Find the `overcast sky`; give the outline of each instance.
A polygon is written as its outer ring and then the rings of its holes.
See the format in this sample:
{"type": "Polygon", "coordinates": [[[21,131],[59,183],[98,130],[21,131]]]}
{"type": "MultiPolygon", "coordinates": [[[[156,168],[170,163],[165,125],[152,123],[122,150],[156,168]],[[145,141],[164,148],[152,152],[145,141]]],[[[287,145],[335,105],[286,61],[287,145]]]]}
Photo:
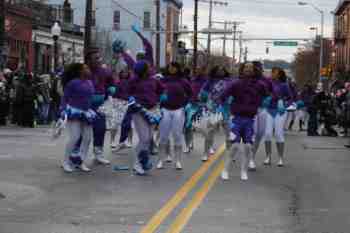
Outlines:
{"type": "MultiPolygon", "coordinates": [[[[218,21],[243,21],[246,23],[239,27],[244,32],[243,37],[253,38],[264,38],[268,37],[279,38],[311,38],[315,36],[315,32],[310,31],[309,28],[315,26],[320,28],[321,20],[320,14],[310,6],[299,6],[296,0],[226,0],[228,7],[216,5],[213,12],[213,20],[218,21]]],[[[265,55],[266,46],[266,42],[262,41],[258,42],[245,42],[249,52],[248,59],[266,59],[284,59],[291,61],[297,48],[292,48],[270,47],[270,55],[265,55]]],[[[333,16],[330,12],[334,10],[338,4],[338,0],[310,0],[305,2],[312,3],[325,12],[325,35],[331,38],[333,30],[333,16]]],[[[193,29],[193,16],[194,0],[183,0],[184,4],[184,10],[183,23],[193,29]]],[[[199,2],[199,28],[208,28],[209,3],[199,2]]],[[[222,46],[222,42],[217,42],[212,43],[212,49],[221,50],[222,46]]],[[[228,42],[227,49],[229,54],[232,54],[232,42],[228,42]]],[[[202,45],[206,45],[206,41],[201,40],[202,45]]],[[[215,25],[216,28],[222,28],[222,25],[215,25]]]]}

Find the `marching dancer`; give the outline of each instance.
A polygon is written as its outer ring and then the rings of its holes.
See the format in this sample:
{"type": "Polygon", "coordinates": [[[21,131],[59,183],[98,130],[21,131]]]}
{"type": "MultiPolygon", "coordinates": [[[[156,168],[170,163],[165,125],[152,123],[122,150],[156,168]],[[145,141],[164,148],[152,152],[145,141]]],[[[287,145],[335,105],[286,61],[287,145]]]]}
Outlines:
{"type": "Polygon", "coordinates": [[[184,135],[182,126],[184,125],[185,121],[185,115],[184,108],[187,104],[192,96],[192,89],[190,84],[187,80],[183,75],[181,69],[181,67],[178,63],[174,62],[167,66],[166,71],[166,77],[162,81],[165,91],[167,98],[161,105],[162,109],[162,119],[159,125],[160,138],[159,149],[159,160],[157,166],[158,170],[163,168],[163,159],[167,152],[167,147],[170,139],[170,135],[173,134],[174,144],[175,166],[177,170],[182,170],[182,155],[183,149],[184,135]]]}
{"type": "MultiPolygon", "coordinates": [[[[210,72],[209,79],[203,86],[199,96],[200,102],[205,104],[205,109],[208,113],[210,118],[210,115],[219,114],[219,110],[220,104],[218,103],[219,97],[225,89],[225,82],[221,82],[225,77],[227,73],[223,67],[219,66],[215,66],[210,72]]],[[[209,157],[215,153],[214,147],[214,138],[215,134],[220,128],[220,123],[216,121],[212,122],[208,119],[208,124],[204,127],[206,128],[203,132],[205,140],[204,145],[204,154],[202,158],[203,162],[207,161],[209,157]]]]}
{"type": "Polygon", "coordinates": [[[206,69],[205,67],[201,67],[196,69],[194,77],[190,80],[193,93],[189,104],[185,107],[186,118],[184,130],[185,138],[185,148],[184,153],[189,153],[194,148],[193,135],[193,130],[192,123],[195,116],[195,115],[199,113],[199,98],[198,98],[201,90],[203,86],[207,81],[208,80],[207,76],[206,69]]]}
{"type": "Polygon", "coordinates": [[[89,77],[91,74],[89,67],[83,64],[71,64],[66,70],[63,79],[64,94],[61,105],[61,120],[67,119],[67,125],[69,138],[65,150],[65,157],[62,166],[65,172],[73,172],[75,167],[79,168],[83,171],[88,172],[91,170],[86,166],[85,162],[89,148],[93,132],[92,131],[92,125],[97,114],[92,110],[93,106],[91,101],[95,92],[93,84],[89,77]],[[73,150],[81,137],[81,141],[79,149],[78,156],[72,156],[73,150]]]}
{"type": "Polygon", "coordinates": [[[225,153],[225,167],[221,175],[223,180],[229,180],[229,170],[233,159],[239,151],[241,140],[244,144],[244,152],[241,158],[241,180],[246,181],[248,178],[247,170],[248,166],[248,161],[252,153],[254,130],[254,120],[263,97],[266,95],[266,90],[264,85],[256,79],[256,74],[254,71],[254,65],[251,63],[245,63],[242,67],[243,72],[238,81],[232,83],[230,87],[225,90],[221,97],[223,101],[231,97],[235,98],[231,105],[231,113],[233,116],[231,127],[232,131],[232,145],[229,153],[225,153]]]}
{"type": "MultiPolygon", "coordinates": [[[[119,122],[118,122],[116,126],[117,127],[112,130],[111,131],[111,147],[113,151],[117,151],[124,148],[131,148],[132,146],[132,128],[131,123],[132,125],[131,119],[130,119],[119,122]],[[115,138],[119,127],[121,127],[120,139],[119,140],[119,145],[116,145],[115,138]]],[[[131,77],[131,73],[127,66],[124,69],[119,72],[119,79],[117,83],[116,84],[118,90],[116,94],[114,96],[114,100],[115,106],[119,106],[126,105],[128,100],[129,95],[128,94],[128,83],[131,77]]],[[[119,111],[118,115],[122,114],[119,111]]],[[[119,109],[115,109],[116,112],[119,109]]],[[[120,116],[123,117],[125,116],[120,116]]]]}
{"type": "Polygon", "coordinates": [[[115,95],[116,91],[115,83],[114,82],[111,71],[102,67],[102,59],[100,54],[99,49],[95,48],[96,49],[91,49],[87,52],[86,57],[87,63],[91,71],[91,79],[95,89],[95,92],[93,98],[93,108],[97,113],[97,117],[93,124],[93,142],[95,159],[98,163],[107,165],[111,162],[105,158],[104,153],[104,142],[106,131],[106,120],[105,115],[96,111],[104,102],[107,95],[108,94],[112,96],[115,95]]]}
{"type": "MultiPolygon", "coordinates": [[[[164,88],[160,81],[152,77],[149,73],[149,64],[145,61],[140,61],[135,64],[134,69],[135,77],[130,80],[128,87],[128,93],[131,98],[135,99],[136,103],[140,104],[141,106],[149,111],[154,111],[161,100],[161,102],[166,101],[168,97],[164,92],[164,88]]],[[[146,121],[144,117],[141,113],[136,113],[132,115],[132,119],[134,123],[135,129],[138,135],[139,141],[137,146],[135,150],[135,160],[134,169],[137,175],[145,175],[146,171],[140,162],[139,158],[141,154],[147,154],[144,156],[148,157],[150,152],[150,148],[153,137],[153,126],[146,121]]]]}
{"type": "Polygon", "coordinates": [[[277,68],[272,69],[272,80],[273,90],[271,102],[270,106],[268,107],[267,122],[265,137],[266,159],[264,162],[265,165],[271,165],[272,145],[272,141],[273,133],[275,134],[277,150],[279,158],[278,164],[279,168],[284,166],[285,134],[284,127],[287,115],[286,109],[292,102],[293,98],[291,93],[287,82],[287,78],[285,73],[283,69],[277,68]]]}
{"type": "MultiPolygon", "coordinates": [[[[269,105],[271,100],[271,96],[266,96],[263,100],[260,107],[259,107],[257,115],[255,120],[254,127],[255,136],[254,140],[253,151],[252,155],[249,161],[248,167],[250,171],[255,171],[256,169],[256,164],[255,160],[258,149],[263,138],[265,134],[266,129],[267,111],[266,109],[269,105]]],[[[254,61],[253,64],[254,64],[254,68],[255,76],[259,82],[263,84],[265,87],[266,92],[271,94],[272,92],[272,83],[270,79],[266,78],[263,74],[263,65],[258,61],[254,61]]]]}

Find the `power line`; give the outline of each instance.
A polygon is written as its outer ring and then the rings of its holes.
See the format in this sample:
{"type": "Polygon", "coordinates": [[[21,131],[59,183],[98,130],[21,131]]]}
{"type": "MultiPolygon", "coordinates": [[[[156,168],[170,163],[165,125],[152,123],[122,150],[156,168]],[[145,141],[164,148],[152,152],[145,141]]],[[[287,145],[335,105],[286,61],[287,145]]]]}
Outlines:
{"type": "MultiPolygon", "coordinates": [[[[274,5],[280,5],[293,6],[298,7],[298,4],[296,2],[276,1],[257,0],[248,0],[250,1],[244,0],[229,0],[233,3],[240,3],[253,4],[257,4],[274,5]]],[[[320,6],[334,7],[334,5],[332,4],[320,4],[320,6]]]]}

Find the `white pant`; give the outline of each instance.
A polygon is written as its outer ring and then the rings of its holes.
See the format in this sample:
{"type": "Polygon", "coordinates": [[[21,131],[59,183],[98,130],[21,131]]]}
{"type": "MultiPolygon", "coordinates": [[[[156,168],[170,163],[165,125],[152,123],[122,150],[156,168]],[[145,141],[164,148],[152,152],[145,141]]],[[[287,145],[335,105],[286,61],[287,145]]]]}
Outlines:
{"type": "Polygon", "coordinates": [[[295,121],[296,117],[296,112],[294,111],[292,112],[287,112],[287,114],[284,126],[285,126],[286,130],[288,128],[290,123],[293,121],[295,121]]]}
{"type": "Polygon", "coordinates": [[[167,144],[171,133],[173,134],[174,144],[174,146],[182,146],[184,141],[184,135],[183,128],[185,121],[185,113],[183,109],[181,108],[182,109],[174,110],[168,110],[164,109],[163,112],[163,116],[161,121],[159,125],[160,143],[161,144],[167,144]]]}
{"type": "Polygon", "coordinates": [[[255,142],[260,143],[264,136],[266,131],[266,122],[268,113],[267,112],[265,109],[261,109],[263,110],[259,110],[258,115],[257,113],[256,119],[254,122],[254,134],[255,142]]]}
{"type": "Polygon", "coordinates": [[[68,141],[66,145],[65,154],[65,161],[68,161],[70,156],[72,153],[77,143],[81,136],[82,139],[80,147],[80,154],[83,161],[87,158],[87,156],[92,137],[93,133],[93,131],[92,126],[84,122],[75,120],[73,121],[68,121],[67,124],[67,128],[69,137],[68,141]]]}
{"type": "Polygon", "coordinates": [[[284,127],[285,122],[287,117],[287,113],[283,114],[284,115],[277,114],[276,117],[271,116],[271,114],[266,114],[266,122],[265,141],[272,142],[273,132],[275,132],[276,143],[281,143],[285,142],[284,127]]]}
{"type": "Polygon", "coordinates": [[[308,118],[308,114],[305,108],[297,110],[296,115],[296,119],[299,120],[304,121],[302,122],[307,123],[308,118]]]}

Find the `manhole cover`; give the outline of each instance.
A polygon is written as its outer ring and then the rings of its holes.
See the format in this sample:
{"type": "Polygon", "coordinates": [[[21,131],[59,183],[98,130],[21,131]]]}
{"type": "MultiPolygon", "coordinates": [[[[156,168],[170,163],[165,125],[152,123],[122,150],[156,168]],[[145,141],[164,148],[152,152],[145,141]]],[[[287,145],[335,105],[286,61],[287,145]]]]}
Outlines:
{"type": "Polygon", "coordinates": [[[0,199],[5,199],[6,197],[4,194],[0,193],[0,199]]]}

